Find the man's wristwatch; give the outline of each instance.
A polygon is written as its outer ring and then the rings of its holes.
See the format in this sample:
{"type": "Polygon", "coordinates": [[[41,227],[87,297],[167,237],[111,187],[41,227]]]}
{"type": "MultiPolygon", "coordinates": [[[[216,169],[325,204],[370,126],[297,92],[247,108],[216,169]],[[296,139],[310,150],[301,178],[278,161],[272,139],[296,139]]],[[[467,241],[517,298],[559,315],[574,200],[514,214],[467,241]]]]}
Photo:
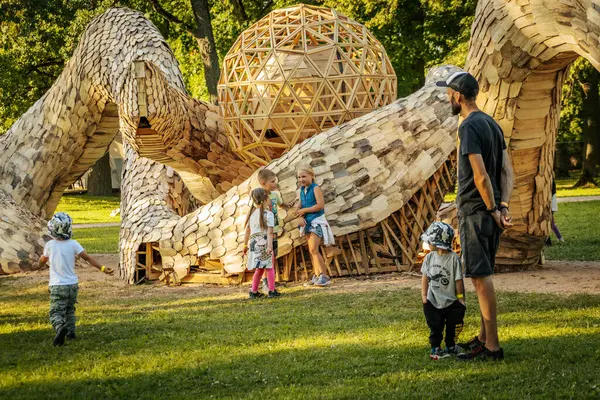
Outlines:
{"type": "Polygon", "coordinates": [[[494,207],[490,209],[487,209],[487,211],[490,215],[491,214],[495,212],[498,211],[498,206],[496,205],[494,205],[494,207]]]}
{"type": "Polygon", "coordinates": [[[498,205],[498,210],[501,211],[505,209],[507,210],[510,208],[506,205],[502,204],[499,207],[498,205]]]}

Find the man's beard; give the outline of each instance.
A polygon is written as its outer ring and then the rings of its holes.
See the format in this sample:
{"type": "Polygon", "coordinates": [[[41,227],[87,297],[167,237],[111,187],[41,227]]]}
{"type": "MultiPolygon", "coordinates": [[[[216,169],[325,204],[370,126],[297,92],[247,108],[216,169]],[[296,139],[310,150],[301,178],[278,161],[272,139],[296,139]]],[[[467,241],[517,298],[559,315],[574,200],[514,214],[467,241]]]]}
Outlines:
{"type": "Polygon", "coordinates": [[[450,101],[451,102],[452,114],[455,115],[459,115],[461,111],[462,108],[460,103],[457,102],[456,103],[452,97],[450,101]]]}

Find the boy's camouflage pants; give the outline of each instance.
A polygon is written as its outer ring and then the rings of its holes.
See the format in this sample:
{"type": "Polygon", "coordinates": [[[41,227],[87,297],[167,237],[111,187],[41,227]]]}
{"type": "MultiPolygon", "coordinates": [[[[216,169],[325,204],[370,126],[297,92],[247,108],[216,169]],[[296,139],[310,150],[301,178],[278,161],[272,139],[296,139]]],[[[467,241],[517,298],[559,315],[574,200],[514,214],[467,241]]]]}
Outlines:
{"type": "Polygon", "coordinates": [[[49,286],[50,296],[50,312],[49,310],[50,321],[54,329],[57,330],[63,325],[67,325],[67,333],[75,333],[75,314],[78,290],[78,284],[71,285],[55,285],[49,286]]]}

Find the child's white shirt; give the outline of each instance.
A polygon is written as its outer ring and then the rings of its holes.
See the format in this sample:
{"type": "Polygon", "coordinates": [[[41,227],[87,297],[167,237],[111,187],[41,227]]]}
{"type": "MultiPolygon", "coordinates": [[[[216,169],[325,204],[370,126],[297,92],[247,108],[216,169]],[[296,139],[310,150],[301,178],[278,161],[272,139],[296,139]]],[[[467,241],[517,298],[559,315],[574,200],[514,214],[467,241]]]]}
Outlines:
{"type": "Polygon", "coordinates": [[[85,250],[77,241],[71,239],[69,240],[51,240],[45,245],[43,255],[49,258],[48,264],[50,268],[50,273],[49,285],[70,285],[78,283],[78,278],[75,272],[75,258],[85,250]]]}

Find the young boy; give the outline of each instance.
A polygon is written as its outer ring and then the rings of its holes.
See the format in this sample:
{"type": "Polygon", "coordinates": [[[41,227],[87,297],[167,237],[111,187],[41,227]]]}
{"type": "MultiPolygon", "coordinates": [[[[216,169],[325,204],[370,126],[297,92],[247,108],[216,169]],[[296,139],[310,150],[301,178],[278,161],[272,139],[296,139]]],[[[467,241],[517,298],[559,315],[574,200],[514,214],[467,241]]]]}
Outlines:
{"type": "MultiPolygon", "coordinates": [[[[258,172],[258,180],[260,185],[269,195],[271,202],[271,207],[270,211],[274,214],[274,220],[275,224],[273,230],[273,253],[276,261],[277,256],[278,242],[278,237],[281,231],[278,216],[278,207],[285,209],[289,209],[288,205],[284,204],[281,196],[277,189],[277,178],[274,172],[268,169],[264,168],[258,172]]],[[[263,278],[263,290],[268,291],[267,279],[263,278]]]]}
{"type": "Polygon", "coordinates": [[[454,236],[454,229],[449,225],[442,222],[434,222],[420,238],[431,247],[431,252],[425,257],[422,267],[422,300],[425,317],[430,331],[431,359],[436,360],[460,353],[456,345],[456,341],[463,327],[463,321],[466,308],[461,263],[459,258],[452,250],[452,243],[454,236]],[[446,350],[440,348],[445,328],[445,336],[446,350]]]}
{"type": "Polygon", "coordinates": [[[40,259],[40,267],[48,262],[50,269],[49,289],[50,295],[50,321],[56,332],[53,342],[54,346],[60,346],[64,344],[66,338],[75,340],[75,305],[77,301],[78,287],[78,278],[75,272],[75,258],[79,256],[101,271],[109,275],[113,275],[114,271],[101,265],[84,251],[83,247],[76,241],[71,239],[72,233],[72,220],[66,213],[58,212],[48,223],[49,232],[53,239],[45,245],[43,255],[40,259]]]}

